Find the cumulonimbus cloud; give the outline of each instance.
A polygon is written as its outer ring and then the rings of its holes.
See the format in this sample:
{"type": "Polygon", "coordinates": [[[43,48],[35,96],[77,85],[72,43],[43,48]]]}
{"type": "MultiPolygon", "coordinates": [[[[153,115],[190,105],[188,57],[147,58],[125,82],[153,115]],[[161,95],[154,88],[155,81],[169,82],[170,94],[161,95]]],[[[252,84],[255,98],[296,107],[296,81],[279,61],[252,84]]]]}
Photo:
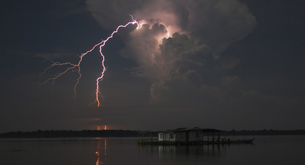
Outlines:
{"type": "MultiPolygon", "coordinates": [[[[208,92],[207,88],[219,91],[219,95],[223,96],[225,92],[223,92],[217,86],[228,85],[229,80],[236,82],[239,77],[230,78],[223,78],[218,73],[217,68],[226,68],[217,66],[216,62],[222,52],[229,44],[242,39],[252,32],[256,24],[256,19],[251,13],[246,5],[236,0],[131,0],[127,1],[113,0],[87,0],[87,6],[92,15],[103,28],[114,29],[117,25],[126,23],[131,19],[128,14],[132,14],[139,22],[143,28],[130,32],[129,37],[122,38],[126,46],[121,51],[121,56],[132,59],[138,63],[139,67],[135,69],[136,76],[143,76],[152,80],[151,93],[151,102],[155,103],[170,98],[175,98],[188,91],[192,91],[192,95],[196,93],[208,92]]],[[[231,68],[236,65],[227,64],[231,68]]]]}

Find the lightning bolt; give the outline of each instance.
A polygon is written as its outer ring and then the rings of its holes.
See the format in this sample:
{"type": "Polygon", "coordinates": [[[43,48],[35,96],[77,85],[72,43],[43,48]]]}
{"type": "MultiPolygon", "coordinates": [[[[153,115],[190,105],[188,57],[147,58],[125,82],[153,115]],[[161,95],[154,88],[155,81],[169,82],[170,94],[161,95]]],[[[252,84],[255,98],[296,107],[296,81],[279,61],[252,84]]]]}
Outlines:
{"type": "Polygon", "coordinates": [[[52,81],[53,84],[55,80],[60,77],[66,73],[71,70],[76,70],[79,76],[74,86],[74,98],[76,95],[76,88],[82,76],[81,74],[81,70],[80,65],[84,57],[85,56],[89,53],[93,51],[98,45],[99,47],[99,52],[102,58],[102,71],[100,76],[96,79],[96,83],[95,100],[92,104],[97,103],[97,106],[100,107],[101,105],[100,101],[99,100],[99,96],[101,95],[99,87],[99,82],[103,79],[106,69],[104,62],[105,64],[105,57],[103,53],[102,54],[102,49],[105,45],[108,40],[114,37],[113,36],[113,35],[118,32],[120,28],[124,28],[131,24],[133,24],[131,25],[137,24],[137,29],[139,29],[139,23],[134,19],[132,15],[130,15],[132,19],[133,20],[129,22],[124,25],[119,25],[116,29],[116,30],[112,32],[110,36],[104,40],[103,40],[95,45],[89,50],[86,52],[81,54],[80,58],[77,64],[75,64],[68,62],[63,63],[55,62],[50,59],[49,60],[53,63],[43,71],[40,75],[45,73],[50,69],[57,66],[70,66],[64,71],[59,73],[55,76],[46,80],[46,81],[41,84],[43,84],[48,83],[46,82],[52,81]]]}

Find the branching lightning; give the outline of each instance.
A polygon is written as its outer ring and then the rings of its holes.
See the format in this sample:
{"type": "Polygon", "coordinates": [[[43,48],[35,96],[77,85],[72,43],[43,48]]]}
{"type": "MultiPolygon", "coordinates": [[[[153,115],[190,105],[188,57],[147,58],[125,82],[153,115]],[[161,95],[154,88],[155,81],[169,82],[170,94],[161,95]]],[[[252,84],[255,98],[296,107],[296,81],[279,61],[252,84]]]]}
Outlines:
{"type": "Polygon", "coordinates": [[[52,81],[53,84],[55,80],[60,77],[64,74],[71,70],[76,70],[79,76],[74,86],[74,96],[76,96],[76,88],[82,76],[81,74],[81,70],[80,65],[82,61],[84,56],[91,52],[98,46],[99,46],[99,52],[102,58],[102,69],[101,76],[100,76],[96,79],[96,83],[95,100],[92,104],[96,102],[98,107],[102,105],[101,104],[99,100],[99,96],[101,95],[99,87],[99,82],[103,79],[106,68],[104,63],[105,61],[105,57],[103,53],[102,54],[102,49],[105,45],[108,40],[112,38],[115,33],[117,33],[120,28],[124,28],[131,24],[133,24],[131,25],[137,24],[137,29],[139,29],[139,23],[134,19],[132,15],[130,15],[132,19],[132,21],[124,25],[119,25],[116,29],[116,30],[112,32],[110,36],[104,40],[103,40],[95,45],[89,50],[86,52],[81,54],[80,58],[77,64],[74,64],[69,62],[63,63],[55,62],[50,59],[49,60],[53,63],[43,71],[45,72],[40,73],[43,74],[48,70],[56,66],[69,66],[66,70],[62,72],[57,74],[55,77],[47,79],[43,84],[48,83],[46,82],[52,81]]]}

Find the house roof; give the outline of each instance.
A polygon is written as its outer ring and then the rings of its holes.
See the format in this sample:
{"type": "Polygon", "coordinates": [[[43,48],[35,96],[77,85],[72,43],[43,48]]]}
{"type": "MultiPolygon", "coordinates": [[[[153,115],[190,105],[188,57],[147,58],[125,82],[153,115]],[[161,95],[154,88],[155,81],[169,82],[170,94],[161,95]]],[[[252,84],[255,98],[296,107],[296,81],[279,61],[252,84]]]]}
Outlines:
{"type": "Polygon", "coordinates": [[[209,128],[203,128],[205,129],[197,127],[192,127],[194,128],[182,128],[170,129],[163,131],[157,131],[160,132],[186,132],[195,131],[210,132],[224,132],[221,130],[209,128]]]}

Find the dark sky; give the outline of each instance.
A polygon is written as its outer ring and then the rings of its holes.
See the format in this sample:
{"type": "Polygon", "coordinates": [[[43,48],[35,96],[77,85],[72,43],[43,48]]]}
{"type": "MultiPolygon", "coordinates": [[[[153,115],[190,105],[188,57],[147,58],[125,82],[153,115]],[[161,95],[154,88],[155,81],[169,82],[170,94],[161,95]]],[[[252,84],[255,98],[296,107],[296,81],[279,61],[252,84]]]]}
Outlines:
{"type": "Polygon", "coordinates": [[[190,127],[215,128],[227,130],[236,129],[305,129],[305,46],[305,1],[273,0],[148,0],[111,1],[89,0],[15,0],[1,2],[0,29],[0,132],[68,129],[72,130],[93,129],[107,125],[108,129],[158,130],[181,127],[190,127]],[[54,81],[43,84],[48,78],[52,78],[68,68],[64,66],[57,66],[40,75],[53,62],[70,62],[76,64],[81,54],[92,48],[96,44],[108,37],[117,26],[131,21],[130,13],[143,26],[138,30],[134,24],[119,31],[103,48],[107,70],[100,86],[102,108],[93,103],[95,99],[95,80],[102,73],[101,58],[97,49],[86,55],[80,65],[82,77],[76,89],[76,97],[73,91],[78,75],[75,68],[54,81]]]}

